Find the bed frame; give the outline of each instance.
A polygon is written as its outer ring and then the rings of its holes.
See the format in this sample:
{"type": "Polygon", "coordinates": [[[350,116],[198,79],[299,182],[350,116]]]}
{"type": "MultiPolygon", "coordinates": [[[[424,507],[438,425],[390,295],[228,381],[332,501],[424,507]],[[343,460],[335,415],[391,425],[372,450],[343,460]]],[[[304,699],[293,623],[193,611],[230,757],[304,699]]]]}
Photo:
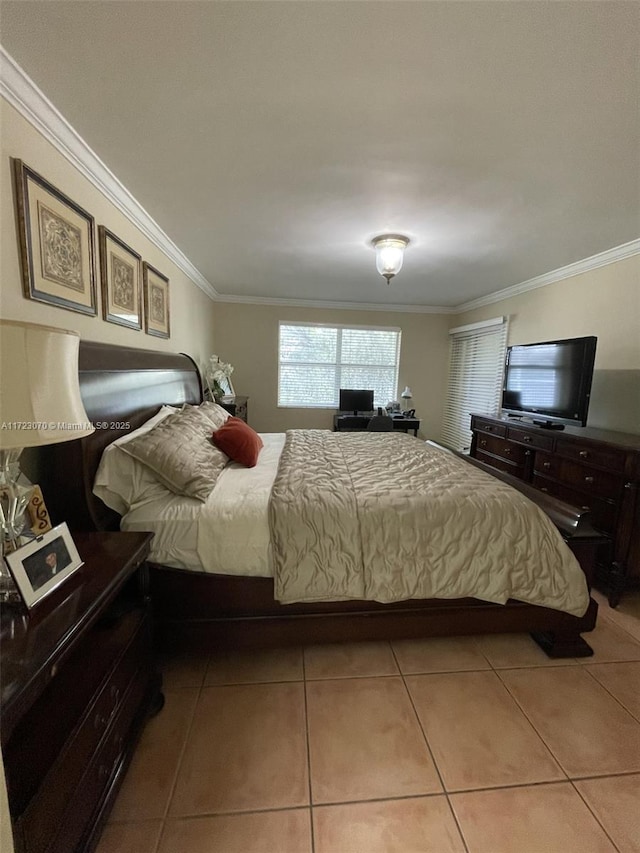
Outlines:
{"type": "MultiPolygon", "coordinates": [[[[361,601],[283,605],[274,600],[272,579],[203,574],[151,565],[151,593],[162,645],[198,647],[260,647],[299,643],[406,638],[490,633],[529,632],[551,657],[589,656],[593,651],[579,634],[594,629],[598,605],[592,598],[586,614],[579,618],[554,610],[514,601],[498,605],[472,599],[414,600],[389,604],[361,601]]],[[[99,428],[89,437],[49,447],[39,461],[39,477],[54,522],[66,521],[72,530],[118,529],[119,517],[92,494],[91,488],[102,452],[109,443],[145,422],[163,404],[199,403],[202,399],[202,385],[198,368],[188,356],[81,341],[79,366],[81,394],[90,419],[99,428]]],[[[522,490],[550,516],[579,561],[591,587],[596,550],[603,538],[590,526],[589,514],[549,497],[514,478],[485,467],[481,462],[466,460],[522,490]]]]}

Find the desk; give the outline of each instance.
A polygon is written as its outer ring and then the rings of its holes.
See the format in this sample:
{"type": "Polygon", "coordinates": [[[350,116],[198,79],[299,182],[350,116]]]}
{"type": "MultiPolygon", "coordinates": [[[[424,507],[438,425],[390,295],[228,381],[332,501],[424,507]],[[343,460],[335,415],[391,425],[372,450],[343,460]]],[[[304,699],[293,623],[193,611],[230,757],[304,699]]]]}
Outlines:
{"type": "MultiPolygon", "coordinates": [[[[362,415],[334,415],[334,431],[366,431],[370,420],[370,416],[362,415]]],[[[412,431],[416,437],[420,426],[420,419],[416,418],[393,418],[393,429],[397,431],[402,431],[406,433],[412,431]]]]}

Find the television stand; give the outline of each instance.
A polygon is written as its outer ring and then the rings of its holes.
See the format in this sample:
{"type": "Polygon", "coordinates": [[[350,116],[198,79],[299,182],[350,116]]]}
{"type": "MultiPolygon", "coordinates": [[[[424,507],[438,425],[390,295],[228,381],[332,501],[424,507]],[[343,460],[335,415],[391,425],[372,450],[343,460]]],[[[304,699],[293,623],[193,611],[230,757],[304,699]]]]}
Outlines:
{"type": "Polygon", "coordinates": [[[540,427],[544,429],[553,430],[564,430],[565,428],[564,424],[558,423],[552,421],[532,420],[533,424],[540,427]]]}

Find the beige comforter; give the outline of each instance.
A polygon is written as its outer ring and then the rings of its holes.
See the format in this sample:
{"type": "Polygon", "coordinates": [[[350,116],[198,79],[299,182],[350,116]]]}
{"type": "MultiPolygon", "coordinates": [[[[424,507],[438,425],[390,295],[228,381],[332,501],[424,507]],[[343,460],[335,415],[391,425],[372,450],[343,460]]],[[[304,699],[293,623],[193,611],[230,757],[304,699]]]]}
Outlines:
{"type": "Polygon", "coordinates": [[[351,433],[316,430],[290,430],[287,435],[269,506],[276,598],[283,603],[360,599],[390,602],[415,598],[460,598],[468,596],[501,604],[512,598],[582,616],[589,600],[585,577],[579,565],[548,517],[521,493],[448,452],[434,448],[413,437],[397,433],[351,433]]]}

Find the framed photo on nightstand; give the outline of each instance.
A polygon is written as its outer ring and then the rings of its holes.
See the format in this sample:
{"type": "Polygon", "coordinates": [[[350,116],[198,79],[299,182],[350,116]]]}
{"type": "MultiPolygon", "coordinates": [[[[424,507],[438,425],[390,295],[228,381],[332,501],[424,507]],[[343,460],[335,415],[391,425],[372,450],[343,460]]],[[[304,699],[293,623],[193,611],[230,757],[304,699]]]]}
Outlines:
{"type": "Polygon", "coordinates": [[[62,523],[15,551],[5,556],[6,562],[27,608],[31,609],[61,584],[84,563],[81,560],[66,523],[62,523]]]}

